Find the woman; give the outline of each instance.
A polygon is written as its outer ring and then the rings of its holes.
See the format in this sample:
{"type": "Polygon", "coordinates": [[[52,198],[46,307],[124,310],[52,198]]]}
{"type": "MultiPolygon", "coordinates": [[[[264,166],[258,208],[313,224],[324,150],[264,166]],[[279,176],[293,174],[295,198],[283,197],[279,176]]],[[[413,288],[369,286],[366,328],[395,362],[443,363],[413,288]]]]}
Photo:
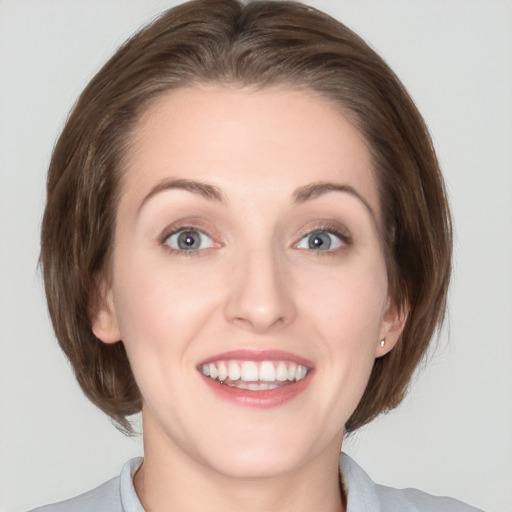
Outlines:
{"type": "Polygon", "coordinates": [[[85,495],[43,510],[349,510],[477,510],[449,498],[437,498],[415,490],[403,491],[375,485],[354,461],[339,452],[344,437],[400,403],[413,373],[443,317],[450,272],[451,226],[443,183],[426,127],[410,98],[386,64],[356,35],[324,14],[302,5],[279,2],[240,4],[234,0],[199,0],[172,9],[127,42],[92,80],[80,98],[56,146],[49,171],[47,205],[43,222],[41,258],[49,307],[56,334],[87,397],[130,433],[128,416],[142,409],[145,457],[127,462],[120,477],[85,495]]]}

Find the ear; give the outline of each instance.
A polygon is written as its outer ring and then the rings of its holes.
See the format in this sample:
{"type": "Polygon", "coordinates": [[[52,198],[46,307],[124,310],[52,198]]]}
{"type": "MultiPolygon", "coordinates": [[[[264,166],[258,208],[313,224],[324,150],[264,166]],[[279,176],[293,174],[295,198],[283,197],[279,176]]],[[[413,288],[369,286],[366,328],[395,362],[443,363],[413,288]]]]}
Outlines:
{"type": "Polygon", "coordinates": [[[381,357],[391,351],[398,341],[403,330],[409,314],[409,305],[407,304],[400,308],[388,297],[388,304],[382,319],[381,326],[375,352],[375,358],[381,357]],[[382,339],[384,343],[382,347],[382,339]]]}
{"type": "Polygon", "coordinates": [[[114,305],[112,289],[102,284],[99,289],[97,304],[91,317],[91,329],[96,337],[105,343],[112,344],[121,340],[121,336],[118,324],[114,305]]]}

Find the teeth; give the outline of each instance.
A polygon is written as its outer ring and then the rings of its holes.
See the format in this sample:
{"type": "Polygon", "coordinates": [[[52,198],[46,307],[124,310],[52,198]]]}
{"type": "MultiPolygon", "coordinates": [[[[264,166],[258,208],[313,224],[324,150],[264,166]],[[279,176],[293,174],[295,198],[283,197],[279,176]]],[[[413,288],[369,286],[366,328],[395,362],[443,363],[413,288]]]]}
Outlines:
{"type": "Polygon", "coordinates": [[[305,366],[294,363],[282,361],[265,361],[258,363],[251,361],[242,361],[230,360],[228,361],[218,361],[202,365],[201,370],[202,374],[213,379],[222,382],[229,380],[229,385],[235,386],[239,388],[252,390],[273,389],[278,387],[278,383],[298,381],[303,380],[309,371],[305,366]]]}
{"type": "Polygon", "coordinates": [[[218,371],[217,366],[212,363],[211,362],[208,366],[208,369],[209,375],[212,379],[216,379],[218,376],[218,371]]]}
{"type": "Polygon", "coordinates": [[[261,383],[260,382],[258,390],[276,389],[278,386],[276,384],[268,383],[261,383]]]}
{"type": "Polygon", "coordinates": [[[249,361],[244,361],[241,366],[241,372],[240,372],[242,380],[248,382],[254,382],[259,380],[259,376],[258,367],[255,362],[249,361]]]}
{"type": "Polygon", "coordinates": [[[307,368],[303,366],[298,366],[296,372],[296,380],[302,380],[307,374],[307,368]]]}
{"type": "Polygon", "coordinates": [[[268,382],[272,382],[275,381],[276,377],[276,370],[274,366],[271,362],[267,361],[261,363],[260,367],[259,376],[259,380],[268,382]]]}
{"type": "Polygon", "coordinates": [[[289,380],[288,371],[286,364],[284,362],[280,362],[278,365],[276,373],[276,379],[281,382],[283,382],[287,380],[289,380]]]}
{"type": "Polygon", "coordinates": [[[230,380],[235,381],[241,378],[240,369],[240,368],[237,362],[235,361],[229,361],[228,366],[228,376],[230,380]]]}
{"type": "Polygon", "coordinates": [[[217,366],[218,370],[218,380],[222,382],[225,381],[228,375],[228,371],[226,365],[223,361],[220,361],[217,366]]]}

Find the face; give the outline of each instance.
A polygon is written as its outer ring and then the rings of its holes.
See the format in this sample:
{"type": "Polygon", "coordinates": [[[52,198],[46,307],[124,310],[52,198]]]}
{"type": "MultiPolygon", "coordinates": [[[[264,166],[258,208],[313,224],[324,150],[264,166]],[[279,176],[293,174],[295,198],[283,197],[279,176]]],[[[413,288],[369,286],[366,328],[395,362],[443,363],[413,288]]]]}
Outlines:
{"type": "Polygon", "coordinates": [[[369,152],[361,135],[329,101],[303,91],[269,89],[261,91],[208,87],[169,91],[150,106],[141,119],[129,150],[118,209],[110,285],[105,306],[93,323],[95,334],[108,344],[123,339],[143,400],[143,416],[146,453],[164,453],[185,464],[190,461],[232,478],[265,477],[292,472],[339,454],[344,425],[362,396],[375,359],[394,346],[401,327],[389,302],[386,268],[379,237],[380,207],[369,152]],[[378,343],[385,337],[385,349],[378,343]]]}

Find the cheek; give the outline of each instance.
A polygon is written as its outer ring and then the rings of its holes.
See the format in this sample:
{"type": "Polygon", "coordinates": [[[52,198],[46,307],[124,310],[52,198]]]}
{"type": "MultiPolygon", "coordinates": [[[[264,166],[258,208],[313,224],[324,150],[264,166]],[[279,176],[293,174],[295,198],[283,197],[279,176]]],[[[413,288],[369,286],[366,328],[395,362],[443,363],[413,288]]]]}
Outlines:
{"type": "Polygon", "coordinates": [[[180,270],[179,265],[169,265],[164,259],[156,258],[132,257],[119,261],[113,281],[119,284],[114,289],[114,300],[116,315],[123,340],[129,351],[131,346],[142,345],[146,347],[153,345],[168,349],[177,348],[198,331],[214,307],[215,291],[219,289],[216,282],[218,273],[208,271],[200,271],[196,269],[180,270]]]}
{"type": "Polygon", "coordinates": [[[194,342],[201,337],[201,333],[208,325],[216,308],[213,294],[204,291],[219,289],[215,285],[216,273],[183,272],[154,260],[145,265],[140,258],[133,261],[126,261],[118,266],[118,287],[114,289],[114,300],[119,328],[135,378],[146,404],[156,410],[167,410],[169,401],[179,403],[179,395],[182,388],[195,373],[189,370],[198,362],[192,359],[194,342]],[[130,278],[120,278],[121,274],[130,278]]]}
{"type": "Polygon", "coordinates": [[[333,413],[345,416],[355,408],[363,393],[375,361],[375,349],[378,343],[383,317],[387,302],[387,280],[384,265],[377,260],[370,264],[353,267],[345,272],[331,273],[329,277],[310,279],[301,283],[300,287],[310,292],[301,294],[302,300],[300,307],[307,319],[306,330],[314,332],[317,339],[322,341],[319,349],[328,354],[323,371],[329,372],[329,379],[325,381],[324,396],[332,396],[328,406],[333,413]]]}
{"type": "Polygon", "coordinates": [[[373,341],[378,335],[387,302],[387,279],[385,267],[382,261],[377,260],[349,266],[326,273],[312,273],[297,280],[297,297],[301,296],[299,307],[303,312],[314,317],[317,326],[325,332],[329,339],[336,345],[343,344],[361,346],[365,340],[373,341]]]}

